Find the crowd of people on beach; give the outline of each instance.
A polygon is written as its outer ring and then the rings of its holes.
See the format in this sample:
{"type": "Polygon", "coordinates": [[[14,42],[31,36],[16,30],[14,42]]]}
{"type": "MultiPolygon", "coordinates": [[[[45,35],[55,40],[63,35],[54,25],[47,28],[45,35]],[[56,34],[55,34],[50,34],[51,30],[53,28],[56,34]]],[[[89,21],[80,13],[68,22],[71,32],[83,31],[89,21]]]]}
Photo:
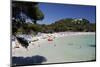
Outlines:
{"type": "MultiPolygon", "coordinates": [[[[16,35],[16,37],[14,36],[12,36],[12,41],[16,42],[15,43],[15,45],[13,45],[13,48],[20,48],[20,46],[21,46],[27,49],[31,42],[32,45],[36,45],[33,43],[43,40],[41,41],[46,40],[49,42],[53,42],[55,38],[66,36],[72,35],[83,34],[87,34],[86,32],[82,33],[78,32],[60,32],[58,33],[47,33],[49,34],[45,33],[40,33],[34,36],[32,35],[28,35],[24,34],[20,35],[16,35]]],[[[88,32],[88,35],[90,33],[92,32],[88,32]]],[[[55,44],[54,46],[56,46],[55,44]]],[[[40,48],[40,45],[39,46],[40,48]]]]}
{"type": "MultiPolygon", "coordinates": [[[[13,41],[15,42],[15,45],[13,45],[14,50],[16,48],[20,48],[20,46],[21,46],[27,49],[30,43],[33,45],[35,44],[33,43],[41,40],[47,40],[48,42],[52,42],[55,38],[55,36],[51,34],[43,34],[34,36],[30,35],[23,35],[11,36],[13,37],[12,40],[13,41]]],[[[40,48],[40,45],[39,46],[40,48]]]]}

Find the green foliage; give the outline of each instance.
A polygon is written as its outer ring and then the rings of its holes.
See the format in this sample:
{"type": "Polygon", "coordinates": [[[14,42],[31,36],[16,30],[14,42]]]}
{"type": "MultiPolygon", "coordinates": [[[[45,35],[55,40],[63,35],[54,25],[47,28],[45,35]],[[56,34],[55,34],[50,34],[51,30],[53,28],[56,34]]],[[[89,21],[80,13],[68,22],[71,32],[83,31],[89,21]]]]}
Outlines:
{"type": "Polygon", "coordinates": [[[91,23],[86,19],[76,19],[69,18],[65,19],[62,19],[58,21],[54,22],[56,23],[51,24],[51,27],[53,27],[53,30],[57,32],[66,31],[86,31],[84,32],[92,31],[96,31],[95,26],[96,25],[91,23]]]}
{"type": "MultiPolygon", "coordinates": [[[[43,20],[44,19],[44,15],[40,9],[39,10],[38,3],[34,2],[25,2],[17,1],[13,1],[12,6],[12,17],[16,18],[16,16],[17,16],[22,12],[32,19],[35,24],[36,24],[36,21],[39,20],[43,20]]],[[[19,19],[21,22],[25,22],[26,19],[24,18],[19,17],[19,19]]]]}
{"type": "Polygon", "coordinates": [[[13,24],[12,28],[13,26],[12,30],[14,31],[11,33],[15,34],[13,33],[21,33],[30,34],[34,33],[32,34],[37,34],[38,32],[47,33],[58,32],[71,31],[82,32],[86,32],[90,31],[91,32],[95,32],[96,30],[96,24],[95,23],[91,23],[88,21],[89,22],[83,20],[87,20],[85,19],[80,20],[70,19],[65,19],[63,20],[63,19],[56,22],[49,25],[41,24],[40,26],[40,24],[26,23],[19,22],[15,22],[11,23],[13,24]]]}

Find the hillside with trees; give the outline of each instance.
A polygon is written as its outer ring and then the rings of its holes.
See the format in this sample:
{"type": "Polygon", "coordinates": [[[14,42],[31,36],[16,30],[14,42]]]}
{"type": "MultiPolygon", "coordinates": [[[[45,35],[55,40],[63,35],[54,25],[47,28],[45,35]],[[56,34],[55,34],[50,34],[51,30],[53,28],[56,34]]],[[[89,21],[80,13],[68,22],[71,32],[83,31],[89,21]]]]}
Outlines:
{"type": "Polygon", "coordinates": [[[75,32],[95,32],[96,30],[96,24],[94,23],[90,23],[88,20],[84,19],[79,20],[81,19],[72,19],[66,18],[68,19],[64,19],[57,21],[56,22],[49,25],[41,24],[26,23],[21,24],[21,22],[13,22],[13,32],[15,27],[17,30],[16,33],[20,33],[29,34],[34,33],[35,34],[39,32],[46,33],[61,32],[69,31],[72,32],[70,31],[75,32]],[[16,27],[17,25],[17,28],[16,27]]]}
{"type": "Polygon", "coordinates": [[[71,31],[78,32],[76,31],[85,32],[94,32],[96,30],[95,27],[96,24],[94,23],[89,23],[91,22],[86,19],[78,19],[66,18],[67,19],[62,19],[58,21],[57,21],[49,26],[53,27],[51,26],[53,26],[54,31],[58,32],[63,31],[61,32],[66,31],[71,31]]]}

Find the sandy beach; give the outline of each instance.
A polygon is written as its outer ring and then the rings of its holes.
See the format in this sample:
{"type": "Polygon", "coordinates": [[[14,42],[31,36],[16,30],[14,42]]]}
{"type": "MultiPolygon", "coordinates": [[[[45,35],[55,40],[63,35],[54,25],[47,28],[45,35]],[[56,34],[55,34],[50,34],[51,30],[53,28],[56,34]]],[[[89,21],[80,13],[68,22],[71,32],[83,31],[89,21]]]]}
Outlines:
{"type": "Polygon", "coordinates": [[[90,45],[95,45],[95,41],[94,43],[95,39],[95,37],[92,38],[94,38],[94,39],[89,40],[88,42],[86,43],[85,41],[86,41],[88,41],[86,40],[90,38],[89,37],[88,35],[93,35],[95,36],[95,32],[59,32],[61,33],[46,34],[42,34],[42,36],[39,36],[35,37],[35,39],[38,38],[38,41],[33,42],[29,44],[28,51],[24,48],[20,46],[20,48],[16,48],[16,49],[13,48],[15,44],[15,41],[12,41],[12,57],[23,57],[25,58],[35,56],[41,56],[45,57],[46,61],[44,62],[42,62],[42,64],[49,63],[54,63],[65,62],[69,62],[82,61],[95,60],[95,48],[91,47],[87,47],[89,46],[84,44],[86,44],[88,43],[90,45]],[[48,41],[48,36],[54,37],[53,40],[54,41],[48,41]],[[85,38],[82,36],[85,36],[87,39],[84,39],[83,39],[84,41],[84,42],[80,38],[85,38]],[[82,41],[83,43],[80,42],[82,41]]]}

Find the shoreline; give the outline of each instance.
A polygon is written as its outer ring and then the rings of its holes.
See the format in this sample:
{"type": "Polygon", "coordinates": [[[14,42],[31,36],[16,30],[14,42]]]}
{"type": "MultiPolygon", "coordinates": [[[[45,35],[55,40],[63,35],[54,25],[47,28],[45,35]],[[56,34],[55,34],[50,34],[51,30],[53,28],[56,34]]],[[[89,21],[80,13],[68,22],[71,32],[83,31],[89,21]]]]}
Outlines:
{"type": "MultiPolygon", "coordinates": [[[[80,35],[84,35],[95,34],[95,32],[60,32],[58,33],[48,34],[55,37],[60,37],[67,36],[80,35]]],[[[46,35],[48,35],[47,33],[46,35]]]]}
{"type": "MultiPolygon", "coordinates": [[[[65,37],[68,36],[72,36],[85,35],[91,35],[89,34],[94,35],[97,33],[95,32],[59,32],[57,33],[41,33],[38,37],[37,35],[33,37],[30,35],[23,35],[25,36],[22,35],[17,35],[23,37],[27,40],[30,41],[34,42],[32,41],[41,42],[42,42],[48,39],[50,35],[50,38],[54,39],[55,38],[65,37]],[[31,37],[30,38],[26,37],[27,36],[31,37]]],[[[14,42],[13,40],[12,42],[14,42]]]]}

